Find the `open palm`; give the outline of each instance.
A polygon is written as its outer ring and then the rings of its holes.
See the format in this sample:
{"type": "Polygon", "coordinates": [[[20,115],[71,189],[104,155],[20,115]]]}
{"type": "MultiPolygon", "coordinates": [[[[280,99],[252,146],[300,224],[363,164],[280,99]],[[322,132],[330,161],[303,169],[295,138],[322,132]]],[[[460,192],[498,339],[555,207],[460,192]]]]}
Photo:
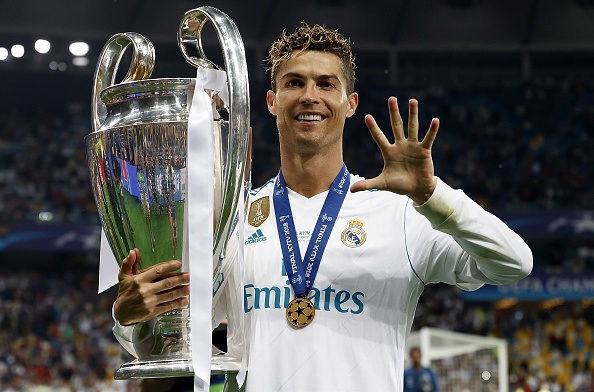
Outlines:
{"type": "Polygon", "coordinates": [[[435,188],[436,181],[431,153],[431,149],[439,127],[439,120],[435,117],[431,122],[430,127],[422,141],[418,141],[418,102],[414,99],[409,100],[408,135],[405,135],[403,122],[398,107],[396,97],[389,97],[388,104],[391,125],[394,136],[394,143],[390,143],[371,115],[365,116],[365,122],[372,136],[379,147],[384,161],[384,167],[380,175],[374,178],[360,181],[351,186],[352,192],[370,189],[386,190],[396,193],[406,195],[418,204],[423,204],[431,195],[435,188]]]}

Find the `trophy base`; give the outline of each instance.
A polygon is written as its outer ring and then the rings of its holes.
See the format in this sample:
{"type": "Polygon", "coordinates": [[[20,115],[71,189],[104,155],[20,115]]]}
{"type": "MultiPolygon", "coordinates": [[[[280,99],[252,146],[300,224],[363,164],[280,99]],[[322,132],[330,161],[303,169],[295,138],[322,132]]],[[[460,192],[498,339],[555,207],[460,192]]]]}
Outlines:
{"type": "MultiPolygon", "coordinates": [[[[185,358],[181,359],[173,359],[153,360],[143,361],[137,360],[124,364],[114,373],[114,380],[153,378],[184,377],[194,376],[193,367],[191,358],[185,358]]],[[[241,360],[223,355],[217,355],[212,357],[211,364],[211,374],[215,375],[220,374],[235,373],[239,371],[241,364],[241,360]]]]}

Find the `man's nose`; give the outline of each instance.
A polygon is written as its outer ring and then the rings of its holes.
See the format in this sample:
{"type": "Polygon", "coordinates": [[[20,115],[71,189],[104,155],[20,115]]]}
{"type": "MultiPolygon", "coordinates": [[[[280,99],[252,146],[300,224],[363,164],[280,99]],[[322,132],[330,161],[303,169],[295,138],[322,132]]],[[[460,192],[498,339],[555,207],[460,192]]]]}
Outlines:
{"type": "Polygon", "coordinates": [[[303,90],[303,93],[300,100],[302,103],[306,103],[310,104],[317,103],[320,101],[317,89],[317,86],[315,82],[311,81],[311,82],[306,83],[303,90]]]}

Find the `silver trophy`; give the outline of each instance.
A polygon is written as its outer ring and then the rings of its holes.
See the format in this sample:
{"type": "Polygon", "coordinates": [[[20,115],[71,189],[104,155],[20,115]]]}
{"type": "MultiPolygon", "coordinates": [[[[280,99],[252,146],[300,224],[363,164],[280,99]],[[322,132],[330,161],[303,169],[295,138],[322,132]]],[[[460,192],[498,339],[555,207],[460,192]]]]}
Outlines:
{"type": "MultiPolygon", "coordinates": [[[[184,240],[184,210],[187,199],[186,187],[188,179],[186,166],[188,119],[196,79],[183,78],[149,79],[154,63],[154,50],[150,41],[135,32],[114,35],[106,44],[99,58],[95,74],[92,101],[93,132],[85,137],[88,164],[95,198],[104,231],[116,259],[120,263],[134,247],[140,250],[140,268],[145,268],[167,260],[182,259],[184,240]],[[122,83],[115,84],[116,72],[125,50],[131,45],[133,50],[131,65],[122,83]]],[[[202,49],[201,32],[205,23],[212,22],[222,48],[228,87],[228,105],[224,105],[215,91],[207,91],[220,115],[214,116],[215,204],[203,208],[215,208],[214,244],[203,244],[213,248],[214,271],[203,271],[211,277],[216,276],[238,209],[240,197],[244,197],[244,176],[247,154],[249,127],[249,97],[247,71],[244,48],[238,29],[227,15],[213,7],[201,7],[185,13],[178,32],[178,43],[185,59],[195,67],[218,68],[206,58],[202,49]]],[[[157,340],[150,353],[122,366],[115,374],[115,379],[185,376],[193,375],[191,351],[189,309],[185,308],[161,316],[154,327],[157,340]]],[[[221,373],[238,370],[236,360],[231,366],[223,356],[213,356],[212,372],[221,373]]],[[[212,309],[203,309],[210,314],[212,309]]]]}

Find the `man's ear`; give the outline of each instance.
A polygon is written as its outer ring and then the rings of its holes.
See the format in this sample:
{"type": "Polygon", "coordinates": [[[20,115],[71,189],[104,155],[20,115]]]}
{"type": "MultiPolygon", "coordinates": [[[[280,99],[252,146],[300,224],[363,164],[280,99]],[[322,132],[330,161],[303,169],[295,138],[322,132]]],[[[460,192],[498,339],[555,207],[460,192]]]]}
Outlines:
{"type": "Polygon", "coordinates": [[[354,92],[349,95],[347,104],[348,106],[346,116],[347,118],[352,116],[355,112],[358,105],[358,94],[354,92]]]}
{"type": "Polygon", "coordinates": [[[276,116],[277,114],[275,103],[275,95],[274,91],[270,90],[268,90],[266,97],[266,98],[268,109],[271,114],[276,116]]]}

